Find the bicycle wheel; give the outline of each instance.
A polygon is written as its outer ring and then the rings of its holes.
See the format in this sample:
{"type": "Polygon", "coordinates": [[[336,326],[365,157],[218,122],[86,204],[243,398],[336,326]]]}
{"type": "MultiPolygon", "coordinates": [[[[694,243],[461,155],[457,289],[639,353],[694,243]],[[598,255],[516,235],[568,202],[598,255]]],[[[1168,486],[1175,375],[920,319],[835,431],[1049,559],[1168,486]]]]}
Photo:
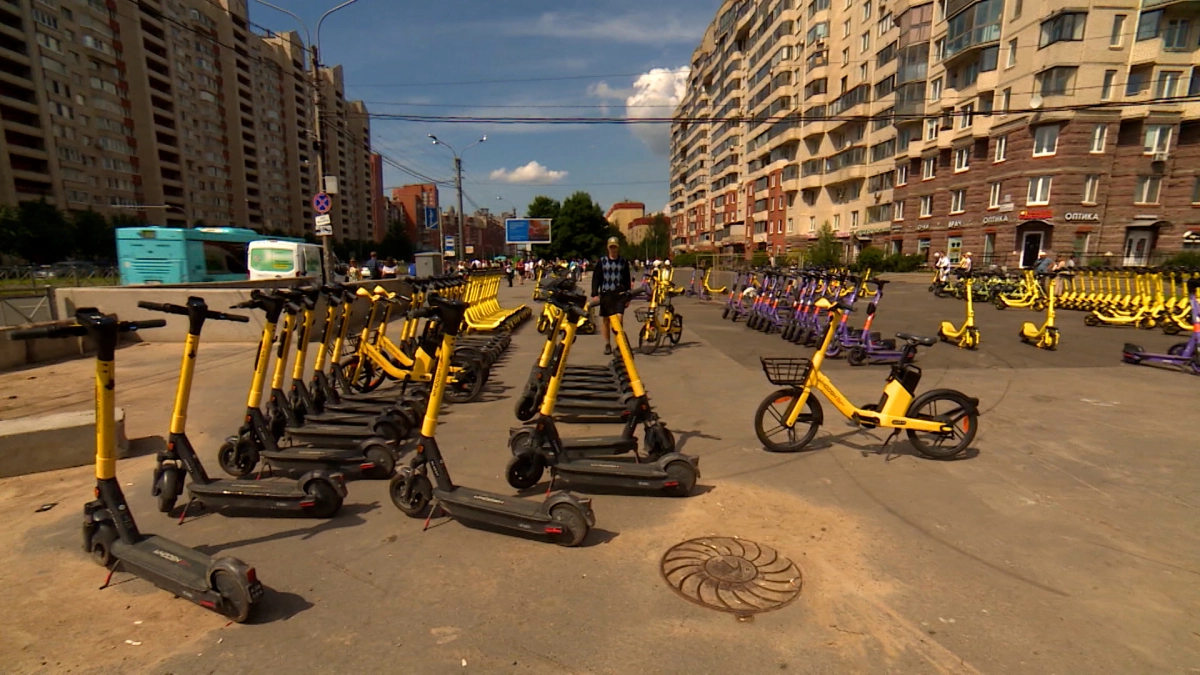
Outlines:
{"type": "Polygon", "coordinates": [[[683,327],[683,320],[681,316],[677,314],[672,316],[670,330],[668,334],[668,337],[673,345],[678,345],[681,339],[683,327]]]}
{"type": "Polygon", "coordinates": [[[927,457],[934,459],[952,459],[965,451],[973,440],[977,431],[978,412],[973,402],[963,394],[952,390],[934,390],[921,395],[910,406],[905,417],[916,419],[938,421],[952,426],[951,432],[928,432],[909,429],[907,435],[914,448],[927,457]]]}
{"type": "Polygon", "coordinates": [[[657,328],[650,324],[645,324],[642,328],[638,336],[638,348],[643,354],[650,355],[657,349],[658,345],[659,337],[657,328]]]}
{"type": "Polygon", "coordinates": [[[822,411],[819,403],[811,393],[794,426],[790,428],[785,425],[786,417],[800,394],[796,388],[776,390],[763,400],[756,411],[754,421],[756,435],[767,451],[774,452],[795,452],[801,450],[812,441],[818,431],[822,418],[822,411]]]}

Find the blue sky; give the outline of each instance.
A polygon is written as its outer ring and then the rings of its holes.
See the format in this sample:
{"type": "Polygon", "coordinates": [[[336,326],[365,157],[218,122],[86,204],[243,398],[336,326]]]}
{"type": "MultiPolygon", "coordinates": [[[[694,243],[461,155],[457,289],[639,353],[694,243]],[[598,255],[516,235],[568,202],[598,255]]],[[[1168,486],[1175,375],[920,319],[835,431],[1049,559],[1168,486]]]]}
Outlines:
{"type": "MultiPolygon", "coordinates": [[[[455,0],[412,2],[408,0],[360,0],[327,18],[321,30],[322,62],[343,64],[348,98],[365,100],[372,113],[506,117],[670,116],[673,97],[678,90],[677,69],[686,65],[721,0],[567,0],[562,2],[455,0]],[[480,82],[484,83],[445,85],[435,83],[480,82]],[[563,79],[517,82],[537,78],[563,79]]],[[[465,193],[479,206],[494,210],[523,209],[537,193],[562,198],[584,189],[604,208],[625,198],[645,202],[649,211],[662,210],[669,198],[666,142],[670,126],[452,124],[428,122],[372,120],[372,136],[378,150],[405,165],[439,179],[451,179],[453,161],[447,149],[433,146],[425,135],[431,132],[460,150],[486,133],[488,140],[464,153],[465,193]]],[[[313,27],[323,11],[338,4],[333,0],[275,0],[302,17],[313,27]]],[[[250,0],[251,21],[275,30],[293,30],[296,21],[250,0]]],[[[390,187],[416,181],[397,169],[385,169],[385,184],[390,187]]],[[[451,204],[453,188],[442,188],[442,205],[451,204]]]]}

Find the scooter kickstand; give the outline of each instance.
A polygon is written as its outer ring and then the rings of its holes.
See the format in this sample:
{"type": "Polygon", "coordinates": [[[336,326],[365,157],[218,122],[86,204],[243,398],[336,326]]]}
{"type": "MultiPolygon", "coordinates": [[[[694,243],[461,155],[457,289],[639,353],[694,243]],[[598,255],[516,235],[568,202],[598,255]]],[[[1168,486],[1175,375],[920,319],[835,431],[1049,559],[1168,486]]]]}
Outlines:
{"type": "Polygon", "coordinates": [[[885,462],[889,462],[893,459],[901,455],[898,453],[894,453],[888,448],[890,443],[894,439],[900,434],[901,430],[897,427],[888,436],[883,445],[882,449],[888,449],[885,455],[885,462]]]}
{"type": "Polygon", "coordinates": [[[182,511],[177,525],[182,525],[189,509],[191,505],[195,498],[193,495],[185,504],[184,508],[182,511]]]}
{"type": "Polygon", "coordinates": [[[441,506],[439,501],[435,499],[425,520],[424,525],[422,530],[423,532],[427,530],[429,526],[430,522],[432,518],[436,512],[441,506]]]}
{"type": "Polygon", "coordinates": [[[102,585],[98,590],[103,590],[107,588],[110,584],[112,578],[115,571],[115,564],[109,568],[105,579],[102,585]]]}

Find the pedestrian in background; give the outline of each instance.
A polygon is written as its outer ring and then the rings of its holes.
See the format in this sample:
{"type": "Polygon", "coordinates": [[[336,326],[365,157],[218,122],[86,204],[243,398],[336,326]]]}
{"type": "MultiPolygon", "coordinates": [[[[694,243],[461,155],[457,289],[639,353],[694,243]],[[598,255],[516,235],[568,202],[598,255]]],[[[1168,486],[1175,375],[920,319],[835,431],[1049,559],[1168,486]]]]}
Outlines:
{"type": "Polygon", "coordinates": [[[613,315],[623,315],[628,302],[624,294],[632,289],[632,277],[629,262],[619,255],[620,243],[617,237],[610,237],[607,242],[607,256],[601,259],[594,268],[592,279],[592,290],[593,302],[598,302],[602,319],[602,331],[605,342],[604,355],[612,355],[610,322],[613,315]]]}

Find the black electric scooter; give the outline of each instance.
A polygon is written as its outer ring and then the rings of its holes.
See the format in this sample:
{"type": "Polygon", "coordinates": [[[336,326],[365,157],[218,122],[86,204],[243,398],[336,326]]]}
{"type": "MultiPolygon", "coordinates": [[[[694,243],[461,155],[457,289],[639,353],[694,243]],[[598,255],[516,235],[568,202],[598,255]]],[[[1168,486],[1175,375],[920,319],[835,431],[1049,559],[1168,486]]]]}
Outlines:
{"type": "MultiPolygon", "coordinates": [[[[452,517],[516,531],[552,537],[555,542],[564,546],[575,546],[582,542],[595,522],[590,499],[580,498],[565,492],[557,492],[540,502],[454,485],[435,438],[439,412],[449,371],[449,359],[441,358],[438,362],[416,452],[411,461],[391,482],[390,494],[396,507],[411,517],[423,517],[433,500],[452,517]],[[428,477],[429,469],[434,473],[435,486],[428,477]]],[[[433,353],[440,332],[443,354],[452,354],[455,340],[462,329],[467,304],[432,294],[428,297],[429,307],[417,310],[418,316],[437,317],[440,330],[425,332],[425,348],[433,353]]]]}
{"type": "Polygon", "coordinates": [[[623,434],[619,436],[565,439],[560,436],[553,416],[558,388],[563,379],[568,356],[580,321],[586,318],[586,297],[557,290],[551,299],[561,311],[560,329],[564,334],[552,362],[556,368],[550,379],[539,415],[532,423],[514,431],[509,440],[513,456],[506,468],[507,481],[515,488],[524,490],[538,483],[546,466],[550,466],[553,480],[560,477],[575,485],[623,489],[659,491],[674,496],[689,496],[699,476],[698,459],[675,452],[673,436],[650,409],[648,397],[636,369],[629,344],[619,315],[612,317],[612,326],[620,353],[627,366],[637,406],[623,434]],[[610,456],[630,452],[636,453],[638,441],[633,434],[639,422],[645,424],[649,461],[622,461],[610,456]]]}
{"type": "Polygon", "coordinates": [[[194,296],[189,298],[186,306],[139,301],[138,306],[143,309],[188,317],[189,324],[166,450],[158,453],[152,488],[160,512],[169,514],[184,489],[184,471],[192,480],[187,487],[191,499],[216,510],[250,509],[302,514],[317,518],[331,518],[340,510],[347,492],[343,475],[311,470],[299,479],[230,480],[214,479],[209,476],[186,434],[186,422],[202,329],[206,320],[249,322],[248,317],[223,313],[209,310],[204,300],[194,296]]]}
{"type": "MultiPolygon", "coordinates": [[[[271,352],[279,319],[287,302],[284,298],[255,289],[251,293],[251,299],[234,307],[258,309],[265,313],[264,324],[243,422],[237,435],[226,439],[218,453],[218,462],[226,473],[239,479],[250,475],[261,460],[273,469],[292,474],[305,474],[314,469],[337,471],[356,468],[367,478],[386,478],[394,473],[396,457],[394,447],[384,438],[370,438],[351,448],[332,448],[304,445],[281,448],[261,406],[271,352]]],[[[282,390],[283,367],[277,362],[273,377],[272,390],[282,390]]],[[[286,357],[286,344],[280,344],[280,355],[286,357]]]]}
{"type": "Polygon", "coordinates": [[[10,333],[10,339],[62,338],[90,336],[96,344],[95,394],[96,398],[96,499],[84,505],[83,549],[96,562],[112,571],[118,563],[126,570],[177,596],[219,613],[238,623],[246,621],[263,595],[263,586],[257,579],[255,570],[239,559],[226,556],[214,558],[166,538],[140,532],[116,476],[115,355],[119,334],[166,325],[164,320],[124,322],[91,308],[76,310],[76,325],[24,329],[10,333]]]}

